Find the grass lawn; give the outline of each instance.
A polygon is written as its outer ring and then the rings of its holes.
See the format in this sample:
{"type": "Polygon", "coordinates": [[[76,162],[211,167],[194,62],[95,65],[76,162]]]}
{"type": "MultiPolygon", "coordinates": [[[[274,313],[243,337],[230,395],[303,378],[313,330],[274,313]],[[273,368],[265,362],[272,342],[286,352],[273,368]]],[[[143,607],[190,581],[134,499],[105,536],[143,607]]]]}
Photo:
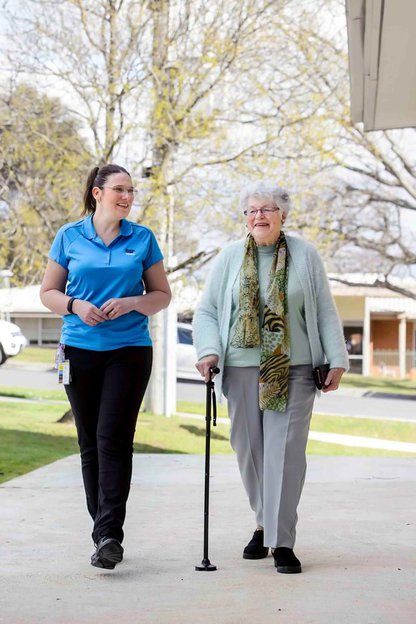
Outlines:
{"type": "Polygon", "coordinates": [[[341,380],[341,387],[350,388],[356,388],[373,392],[377,392],[396,393],[405,395],[410,394],[416,395],[416,380],[398,380],[390,378],[380,377],[365,376],[347,373],[341,380]]]}
{"type": "MultiPolygon", "coordinates": [[[[78,452],[75,426],[70,423],[63,424],[56,422],[67,409],[67,405],[60,405],[6,402],[0,402],[0,482],[6,481],[34,469],[64,457],[78,452]]],[[[139,416],[134,445],[134,451],[138,453],[190,453],[203,454],[205,449],[205,422],[185,418],[156,416],[143,412],[139,416]]],[[[211,453],[230,453],[229,439],[229,428],[224,425],[217,425],[211,436],[211,453]]]]}
{"type": "Polygon", "coordinates": [[[65,406],[59,406],[42,404],[41,406],[31,404],[0,402],[0,483],[78,451],[75,429],[72,425],[56,424],[55,422],[63,413],[65,406]]]}
{"type": "Polygon", "coordinates": [[[19,362],[40,363],[48,364],[49,362],[53,367],[55,360],[56,347],[44,347],[28,346],[17,356],[13,358],[13,361],[19,362]]]}
{"type": "Polygon", "coordinates": [[[343,434],[406,442],[416,443],[416,423],[404,422],[398,422],[390,420],[379,420],[360,418],[333,416],[314,414],[311,423],[311,431],[343,434]]]}
{"type": "MultiPolygon", "coordinates": [[[[29,403],[0,402],[0,483],[78,451],[75,426],[71,424],[63,424],[56,422],[68,408],[64,389],[40,390],[0,386],[0,396],[13,397],[43,401],[39,404],[29,403]],[[61,405],[48,404],[44,401],[62,401],[61,405]]],[[[142,412],[139,417],[134,446],[135,452],[163,453],[182,453],[203,454],[205,449],[205,420],[177,417],[167,418],[142,412]]],[[[312,421],[311,431],[338,433],[416,443],[416,424],[329,416],[315,414],[312,421]]],[[[342,386],[346,388],[357,388],[372,392],[385,392],[416,395],[416,381],[407,381],[348,374],[343,377],[342,386]]],[[[309,440],[307,450],[308,454],[331,455],[388,456],[409,456],[409,454],[392,451],[344,446],[309,440]]],[[[37,362],[54,364],[55,348],[29,347],[14,360],[22,362],[37,362]]],[[[231,453],[228,425],[218,424],[216,428],[212,428],[211,448],[212,454],[231,453]]],[[[182,402],[177,403],[177,411],[203,416],[205,412],[204,404],[182,402]]],[[[226,406],[218,404],[218,417],[227,417],[226,406]]]]}
{"type": "MultiPolygon", "coordinates": [[[[177,401],[176,408],[178,412],[191,413],[205,416],[205,403],[198,403],[183,401],[177,401]]],[[[217,417],[228,417],[228,413],[225,404],[221,404],[217,403],[217,417]]]]}
{"type": "MultiPolygon", "coordinates": [[[[67,404],[58,405],[45,403],[40,404],[2,401],[0,405],[0,483],[78,451],[75,426],[71,424],[63,424],[56,422],[68,408],[67,404]]],[[[142,412],[139,417],[134,446],[135,452],[156,453],[182,453],[203,454],[205,449],[205,420],[177,417],[167,418],[142,412]]],[[[332,416],[314,415],[311,430],[322,432],[331,432],[409,442],[416,442],[416,424],[332,416]]],[[[350,447],[309,440],[307,453],[320,455],[407,456],[409,454],[385,450],[350,447]]],[[[232,453],[229,443],[229,425],[219,424],[211,430],[211,450],[214,455],[232,453]]],[[[66,396],[60,391],[43,391],[0,388],[0,394],[35,399],[61,399],[66,396]]],[[[205,405],[180,402],[177,410],[202,415],[205,405]]],[[[226,416],[225,406],[219,405],[218,416],[226,416]]]]}
{"type": "MultiPolygon", "coordinates": [[[[408,423],[367,419],[362,419],[314,414],[311,423],[311,431],[349,435],[405,442],[416,443],[416,423],[408,423]]],[[[416,457],[412,454],[384,449],[374,449],[363,447],[349,447],[338,444],[333,444],[312,440],[308,440],[307,453],[313,455],[361,456],[379,456],[387,457],[391,456],[416,457]]]]}
{"type": "Polygon", "coordinates": [[[55,390],[20,388],[4,386],[0,386],[0,396],[36,400],[58,400],[67,401],[66,393],[62,385],[55,390]]]}

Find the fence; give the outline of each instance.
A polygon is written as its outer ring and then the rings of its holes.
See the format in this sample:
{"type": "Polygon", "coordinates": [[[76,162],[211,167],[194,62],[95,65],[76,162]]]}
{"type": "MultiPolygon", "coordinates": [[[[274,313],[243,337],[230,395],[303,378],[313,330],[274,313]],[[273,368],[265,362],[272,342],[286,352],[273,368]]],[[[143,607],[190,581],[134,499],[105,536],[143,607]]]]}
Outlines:
{"type": "MultiPolygon", "coordinates": [[[[380,374],[384,376],[398,377],[399,375],[400,364],[399,359],[399,351],[395,350],[375,350],[373,353],[373,368],[378,369],[380,374]]],[[[416,369],[416,350],[408,350],[406,353],[406,373],[409,374],[412,369],[416,369]]]]}

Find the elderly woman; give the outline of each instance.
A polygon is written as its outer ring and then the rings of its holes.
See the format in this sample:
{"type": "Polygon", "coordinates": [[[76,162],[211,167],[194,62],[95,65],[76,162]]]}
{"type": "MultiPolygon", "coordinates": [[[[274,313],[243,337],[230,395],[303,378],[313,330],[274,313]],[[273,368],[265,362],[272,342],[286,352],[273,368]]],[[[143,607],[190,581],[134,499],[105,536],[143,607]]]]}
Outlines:
{"type": "Polygon", "coordinates": [[[231,444],[236,453],[242,480],[258,525],[242,554],[245,559],[260,559],[266,557],[271,547],[276,571],[283,573],[300,573],[302,565],[293,550],[296,536],[297,510],[306,471],[305,453],[316,388],[312,373],[313,368],[328,361],[330,369],[326,377],[323,392],[336,390],[343,374],[349,365],[341,325],[322,262],[315,248],[309,243],[297,237],[285,235],[282,229],[290,209],[288,193],[272,181],[262,180],[250,184],[241,192],[240,207],[246,219],[247,237],[225,247],[216,259],[194,318],[194,340],[198,357],[197,368],[207,382],[212,367],[221,367],[216,386],[226,395],[231,423],[231,444]]]}

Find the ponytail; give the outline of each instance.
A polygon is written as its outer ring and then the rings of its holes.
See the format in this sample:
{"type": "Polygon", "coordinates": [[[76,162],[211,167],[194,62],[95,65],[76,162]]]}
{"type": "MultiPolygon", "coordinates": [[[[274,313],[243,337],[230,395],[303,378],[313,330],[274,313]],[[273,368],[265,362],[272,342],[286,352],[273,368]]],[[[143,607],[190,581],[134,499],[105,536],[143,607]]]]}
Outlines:
{"type": "Polygon", "coordinates": [[[94,183],[96,178],[99,171],[99,167],[94,167],[90,172],[88,176],[84,193],[83,200],[83,210],[80,216],[85,216],[89,214],[94,213],[96,208],[96,201],[92,194],[92,190],[95,185],[94,183]]]}

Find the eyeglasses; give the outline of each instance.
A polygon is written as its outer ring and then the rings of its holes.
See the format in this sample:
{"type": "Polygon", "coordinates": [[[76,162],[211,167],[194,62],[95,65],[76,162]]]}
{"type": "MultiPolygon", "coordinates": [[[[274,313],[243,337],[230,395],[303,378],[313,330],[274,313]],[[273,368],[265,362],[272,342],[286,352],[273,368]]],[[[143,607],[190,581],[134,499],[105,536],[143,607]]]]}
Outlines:
{"type": "Polygon", "coordinates": [[[132,188],[128,188],[120,186],[116,186],[112,187],[103,185],[103,188],[107,188],[111,190],[112,190],[119,195],[129,194],[127,195],[132,196],[133,196],[137,193],[137,189],[132,188]]]}
{"type": "Polygon", "coordinates": [[[273,208],[267,208],[251,209],[245,210],[243,211],[244,215],[250,217],[255,217],[259,211],[261,215],[262,214],[267,214],[275,212],[280,210],[280,208],[279,207],[275,207],[273,208]]]}

